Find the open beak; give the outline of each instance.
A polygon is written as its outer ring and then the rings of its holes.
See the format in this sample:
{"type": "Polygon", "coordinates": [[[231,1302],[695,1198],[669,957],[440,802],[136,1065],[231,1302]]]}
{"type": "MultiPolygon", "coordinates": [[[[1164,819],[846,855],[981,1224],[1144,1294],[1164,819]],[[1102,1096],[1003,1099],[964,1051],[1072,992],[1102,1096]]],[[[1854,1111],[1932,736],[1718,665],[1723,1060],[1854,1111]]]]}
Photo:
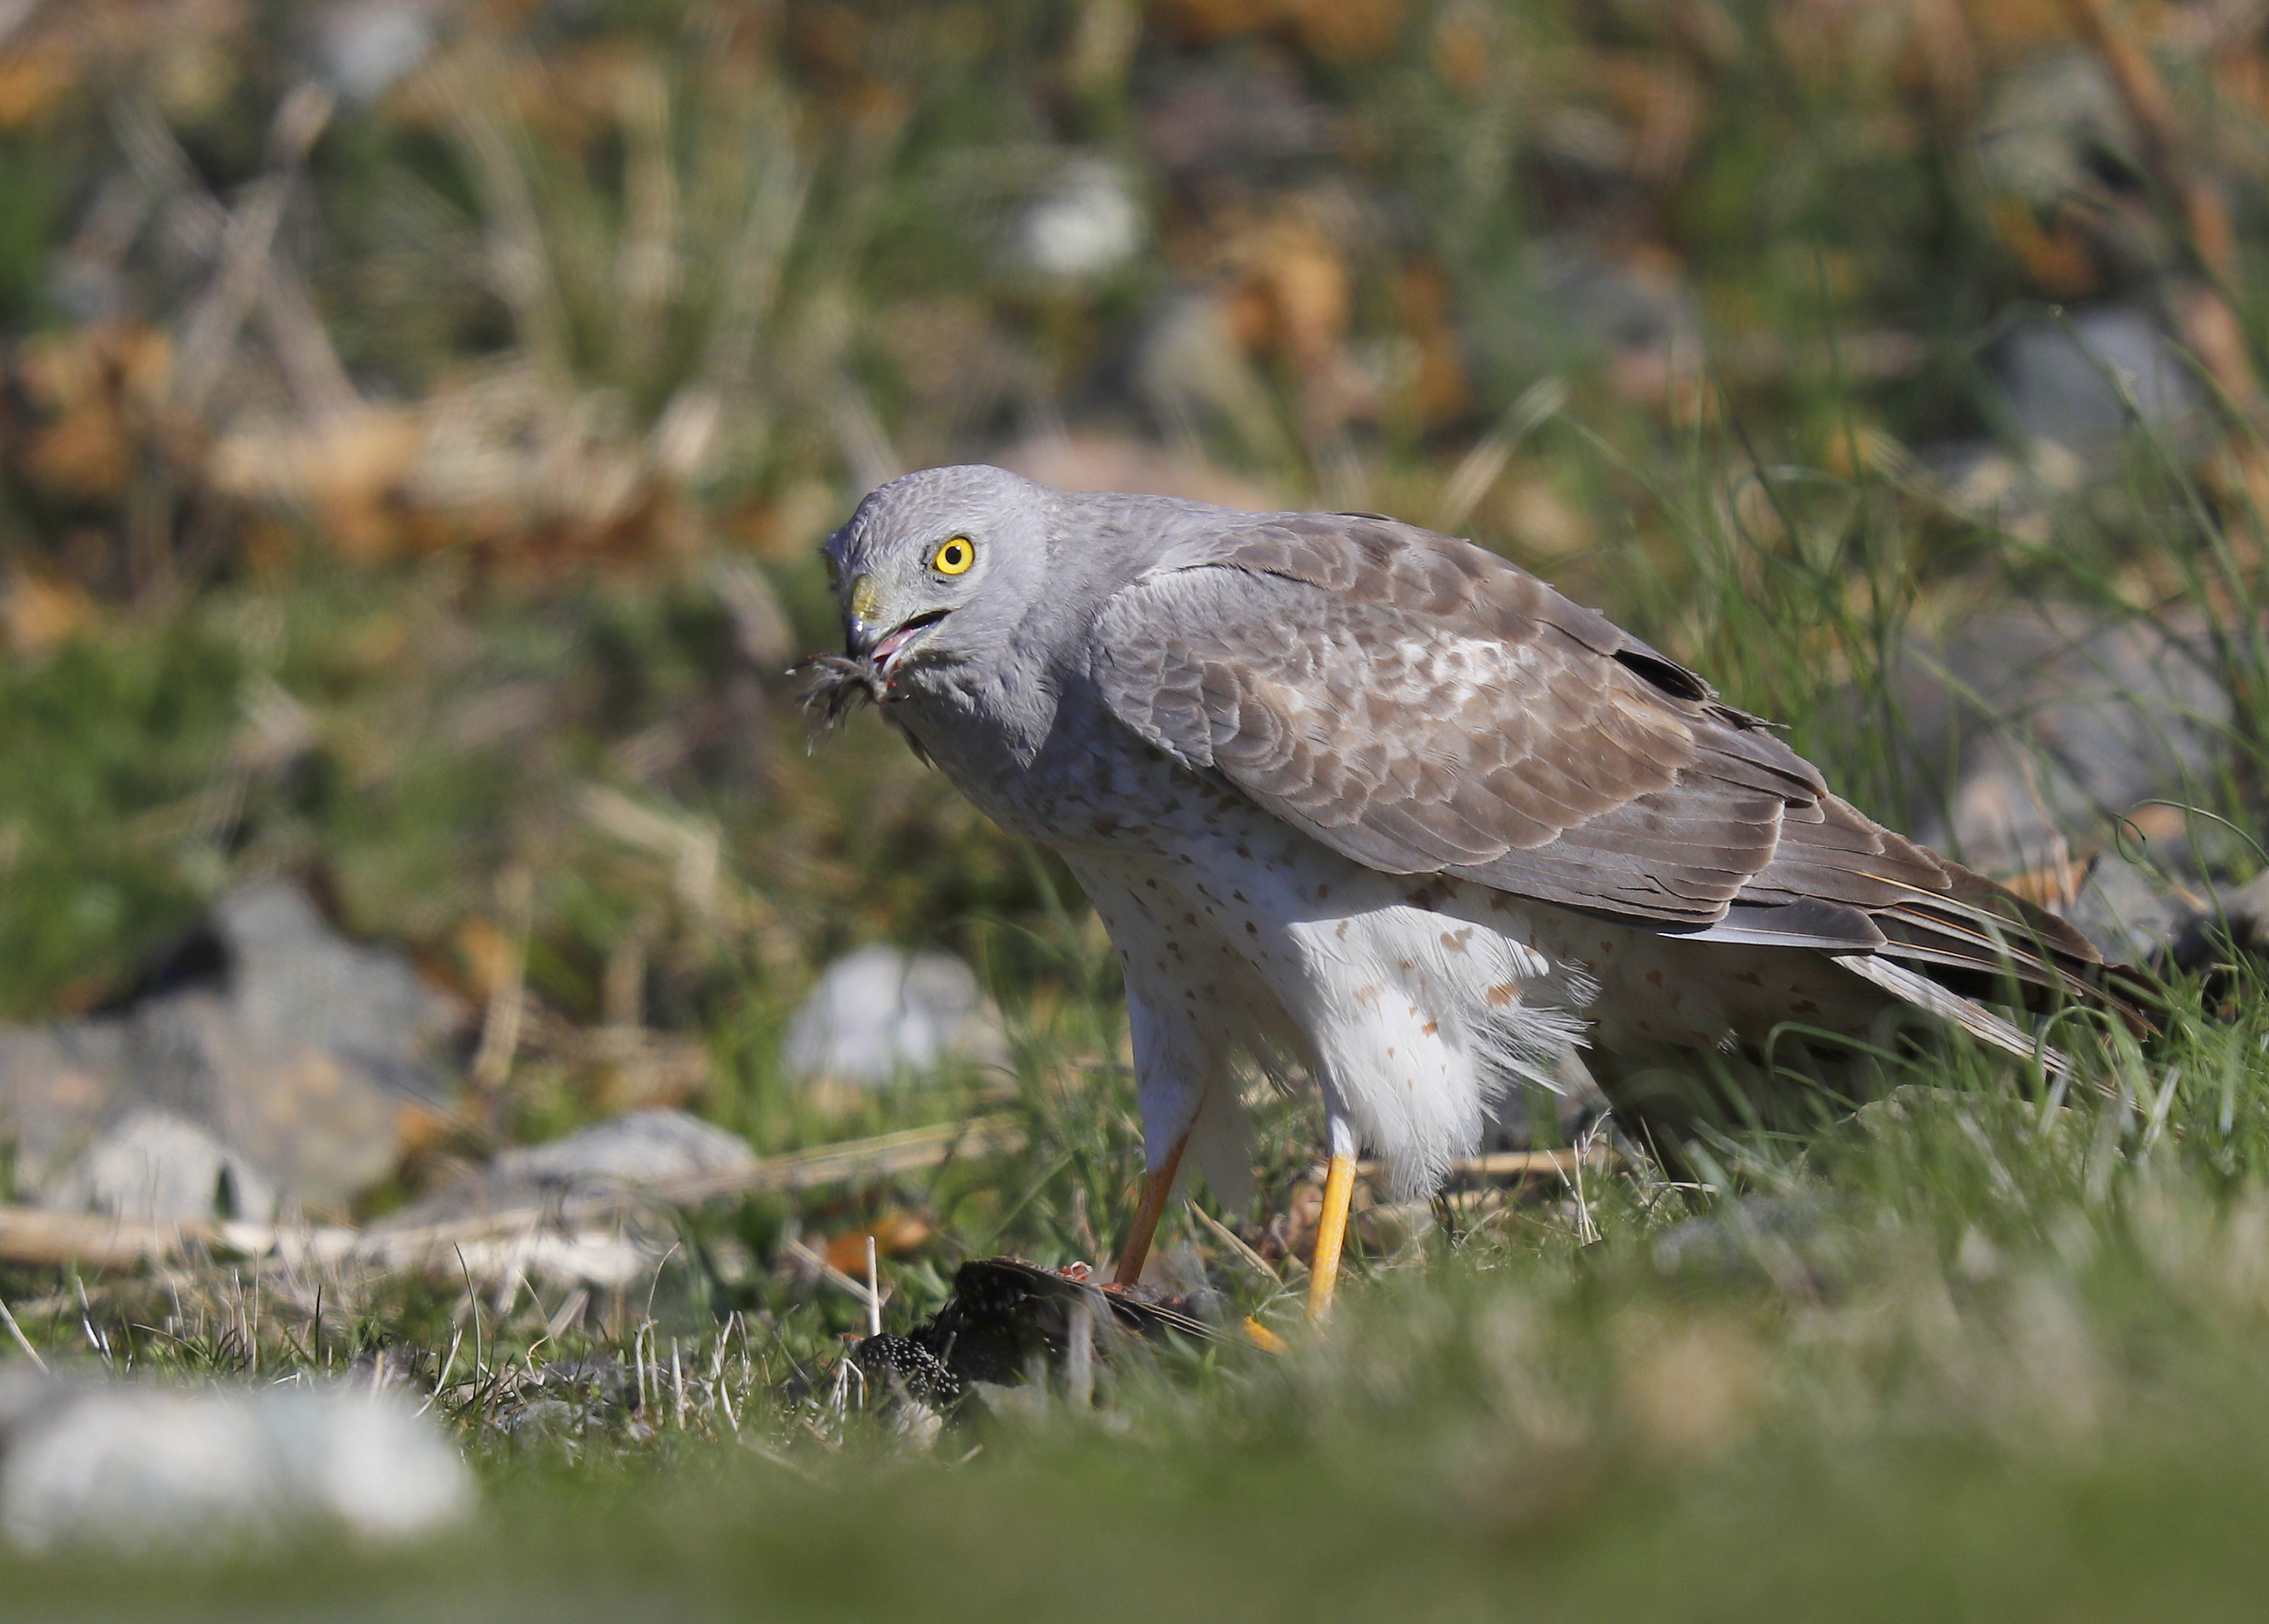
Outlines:
{"type": "Polygon", "coordinates": [[[865,661],[876,675],[887,681],[905,652],[950,612],[940,609],[914,617],[877,637],[873,628],[854,616],[847,624],[849,651],[854,657],[865,661]]]}

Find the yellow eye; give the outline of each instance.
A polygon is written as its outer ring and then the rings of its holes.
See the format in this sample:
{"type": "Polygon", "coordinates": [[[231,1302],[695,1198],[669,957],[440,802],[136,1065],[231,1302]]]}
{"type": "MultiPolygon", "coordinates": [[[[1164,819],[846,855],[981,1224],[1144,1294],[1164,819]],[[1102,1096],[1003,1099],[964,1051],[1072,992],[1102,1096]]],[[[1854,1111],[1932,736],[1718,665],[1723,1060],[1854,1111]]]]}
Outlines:
{"type": "Polygon", "coordinates": [[[933,557],[933,566],[938,572],[949,576],[957,576],[967,572],[973,565],[975,558],[975,546],[968,537],[957,535],[950,538],[941,544],[933,557]]]}

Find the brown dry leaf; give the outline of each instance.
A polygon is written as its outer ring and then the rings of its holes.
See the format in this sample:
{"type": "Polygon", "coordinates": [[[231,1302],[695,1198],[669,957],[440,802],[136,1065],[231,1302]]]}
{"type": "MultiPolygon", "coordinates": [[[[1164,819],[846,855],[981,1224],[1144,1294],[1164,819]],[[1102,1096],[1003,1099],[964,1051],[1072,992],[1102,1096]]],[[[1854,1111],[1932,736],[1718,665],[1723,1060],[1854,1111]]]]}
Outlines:
{"type": "Polygon", "coordinates": [[[1164,30],[1194,44],[1212,44],[1266,32],[1284,34],[1319,59],[1343,65],[1377,58],[1394,47],[1410,11],[1409,0],[1149,0],[1149,15],[1164,30]]]}
{"type": "Polygon", "coordinates": [[[2103,270],[2084,229],[2064,221],[2044,225],[2030,205],[2019,199],[1996,200],[1989,214],[1996,235],[2042,290],[2060,299],[2080,299],[2096,290],[2103,279],[2103,270]]]}
{"type": "Polygon", "coordinates": [[[1295,200],[1271,216],[1230,234],[1216,249],[1216,262],[1232,281],[1224,309],[1230,333],[1248,353],[1270,353],[1290,367],[1300,380],[1300,407],[1311,426],[1327,429],[1376,410],[1375,388],[1351,362],[1343,347],[1352,320],[1353,284],[1347,260],[1305,200],[1295,200]]]}
{"type": "Polygon", "coordinates": [[[1284,236],[1267,273],[1281,342],[1299,370],[1311,376],[1323,375],[1334,365],[1348,328],[1350,306],[1350,280],[1344,262],[1331,245],[1316,233],[1303,232],[1284,236]]]}
{"type": "Polygon", "coordinates": [[[482,916],[462,920],[455,932],[455,945],[475,995],[484,1002],[519,979],[521,973],[521,949],[515,939],[499,924],[482,916]]]}
{"type": "Polygon", "coordinates": [[[171,346],[163,332],[137,322],[98,323],[26,343],[13,369],[13,380],[33,409],[34,424],[24,438],[19,465],[26,477],[40,486],[77,496],[102,497],[117,493],[131,471],[134,451],[154,435],[172,360],[171,346]]]}
{"type": "Polygon", "coordinates": [[[652,54],[634,41],[617,38],[598,40],[548,53],[540,62],[524,57],[514,61],[509,82],[514,115],[539,147],[555,151],[587,153],[617,133],[624,87],[634,75],[651,66],[652,54]]]}
{"type": "Polygon", "coordinates": [[[2060,914],[2076,901],[2087,875],[2087,865],[2066,857],[2003,879],[2002,884],[2026,901],[2060,914]]]}
{"type": "Polygon", "coordinates": [[[1469,4],[1446,9],[1436,25],[1430,57],[1436,71],[1450,86],[1465,95],[1479,95],[1496,79],[1504,65],[1499,61],[1498,35],[1503,22],[1491,11],[1469,4]]]}
{"type": "Polygon", "coordinates": [[[590,564],[632,564],[687,555],[699,540],[693,516],[657,461],[654,439],[626,419],[618,400],[606,392],[562,387],[533,365],[506,361],[437,393],[420,413],[421,444],[402,494],[405,506],[432,516],[425,544],[469,543],[525,573],[590,564]]]}
{"type": "Polygon", "coordinates": [[[451,1115],[420,1102],[406,1101],[399,1104],[395,1118],[395,1130],[402,1157],[405,1162],[427,1155],[442,1147],[461,1126],[451,1115]]]}
{"type": "MultiPolygon", "coordinates": [[[[2216,97],[2228,111],[2241,112],[2258,123],[2269,123],[2269,57],[2256,49],[2220,55],[2209,64],[2216,97]]],[[[2262,158],[2256,141],[2227,139],[2218,144],[2214,158],[2217,169],[2239,165],[2244,173],[2258,174],[2262,158]]]]}
{"type": "Polygon", "coordinates": [[[1977,100],[1979,74],[1977,46],[1960,0],[1911,0],[1912,57],[1908,66],[1911,76],[1926,89],[1941,110],[1958,117],[1965,114],[1977,100]]]}
{"type": "Polygon", "coordinates": [[[2246,334],[2227,299],[2211,286],[2191,283],[2174,289],[2172,296],[2178,334],[2183,343],[2224,392],[2241,403],[2252,403],[2257,388],[2246,334]]]}
{"type": "Polygon", "coordinates": [[[1342,65],[1379,58],[1393,48],[1400,38],[1410,9],[1408,0],[1286,0],[1283,8],[1295,39],[1319,59],[1342,65]]]}
{"type": "Polygon", "coordinates": [[[33,484],[49,490],[90,498],[115,493],[123,486],[130,471],[132,442],[117,414],[104,402],[95,401],[73,410],[41,427],[27,439],[23,455],[24,472],[33,484]]]}
{"type": "Polygon", "coordinates": [[[1293,1188],[1282,1214],[1280,1238],[1286,1253],[1298,1257],[1304,1262],[1312,1258],[1315,1236],[1323,1207],[1323,1190],[1321,1181],[1307,1178],[1293,1188]]]}
{"type": "Polygon", "coordinates": [[[336,414],[318,423],[256,423],[232,430],[212,450],[207,473],[217,491],[245,499],[301,509],[314,516],[328,543],[344,556],[358,563],[373,563],[402,550],[401,494],[423,443],[424,429],[413,413],[397,408],[369,407],[336,414]]]}
{"type": "Polygon", "coordinates": [[[1630,169],[1639,179],[1659,184],[1673,179],[1684,166],[1701,121],[1703,107],[1702,90],[1692,71],[1675,57],[1658,54],[1601,53],[1593,58],[1603,95],[1620,122],[1632,132],[1630,169]]]}
{"type": "Polygon", "coordinates": [[[0,56],[0,129],[17,130],[38,122],[71,95],[78,85],[80,64],[60,40],[49,38],[35,41],[0,56]]]}
{"type": "Polygon", "coordinates": [[[366,564],[453,547],[474,550],[508,572],[531,577],[592,565],[639,565],[692,552],[699,539],[698,521],[678,492],[668,437],[640,433],[607,395],[556,386],[530,366],[509,363],[449,385],[417,407],[360,406],[311,422],[250,418],[230,428],[206,460],[205,475],[216,491],[270,512],[314,519],[326,543],[351,561],[366,564]]]}
{"type": "Polygon", "coordinates": [[[1007,449],[997,456],[1001,466],[1042,484],[1069,491],[1117,491],[1175,498],[1256,512],[1277,511],[1285,506],[1282,497],[1245,476],[1224,469],[1194,454],[1166,451],[1140,439],[1081,432],[1037,439],[1007,449]]]}
{"type": "Polygon", "coordinates": [[[1591,510],[1568,499],[1544,470],[1517,469],[1506,477],[1491,511],[1520,557],[1534,559],[1556,559],[1580,553],[1595,545],[1599,538],[1591,510]]]}
{"type": "Polygon", "coordinates": [[[69,639],[93,614],[93,602],[85,592],[71,583],[19,568],[11,574],[0,596],[0,636],[12,653],[27,659],[37,659],[69,639]]]}
{"type": "MultiPolygon", "coordinates": [[[[1311,1262],[1323,1207],[1323,1184],[1320,1177],[1311,1177],[1294,1186],[1281,1220],[1281,1237],[1284,1254],[1297,1257],[1304,1263],[1311,1262]]],[[[1371,1176],[1360,1173],[1354,1183],[1349,1206],[1349,1224],[1366,1219],[1380,1205],[1371,1176]]],[[[1356,1231],[1360,1234],[1371,1234],[1367,1222],[1356,1231]]],[[[1270,1255],[1263,1247],[1263,1256],[1270,1255]]]]}
{"type": "Polygon", "coordinates": [[[829,1237],[822,1252],[829,1266],[857,1280],[864,1276],[867,1240],[873,1238],[878,1258],[901,1255],[923,1244],[934,1232],[928,1222],[910,1211],[896,1210],[884,1214],[868,1225],[829,1237]]]}
{"type": "Polygon", "coordinates": [[[1241,37],[1272,27],[1282,21],[1289,8],[1283,0],[1149,0],[1148,9],[1153,20],[1167,32],[1191,43],[1206,44],[1241,37]]]}
{"type": "Polygon", "coordinates": [[[2020,8],[2000,7],[2013,15],[2007,26],[1978,30],[1975,15],[1994,0],[1792,0],[1771,15],[1770,31],[1802,78],[1816,89],[1872,103],[1921,94],[1932,98],[1943,111],[1968,108],[1977,93],[1983,51],[1997,64],[2026,54],[2040,41],[2065,36],[2060,13],[2063,0],[2045,0],[2020,8]],[[2014,16],[2019,9],[2029,10],[2030,17],[2014,16]]]}
{"type": "Polygon", "coordinates": [[[1430,263],[1408,266],[1398,279],[1405,331],[1416,348],[1417,362],[1406,386],[1404,409],[1422,429],[1431,430],[1457,421],[1472,410],[1473,397],[1455,319],[1453,294],[1439,269],[1430,263]]]}
{"type": "Polygon", "coordinates": [[[2186,838],[2191,831],[2192,817],[2184,808],[2161,804],[2136,807],[2125,814],[2123,821],[2134,836],[2145,842],[2171,843],[2186,838]]]}
{"type": "Polygon", "coordinates": [[[2073,39],[2075,30],[2069,0],[1963,0],[1962,9],[1982,63],[1988,68],[2002,66],[2051,45],[2073,39]]]}

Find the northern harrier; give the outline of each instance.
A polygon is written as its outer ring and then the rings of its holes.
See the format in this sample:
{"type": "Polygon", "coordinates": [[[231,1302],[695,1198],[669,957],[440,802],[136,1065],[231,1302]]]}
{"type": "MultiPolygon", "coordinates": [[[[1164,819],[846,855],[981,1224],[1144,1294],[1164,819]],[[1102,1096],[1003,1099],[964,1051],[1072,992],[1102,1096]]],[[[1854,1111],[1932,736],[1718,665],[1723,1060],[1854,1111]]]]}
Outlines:
{"type": "Polygon", "coordinates": [[[2120,1007],[2089,944],[2060,921],[1860,815],[1760,720],[1719,702],[1702,679],[1506,561],[1474,545],[1376,515],[1249,513],[1151,497],[1065,494],[989,467],[913,473],[874,491],[824,550],[846,618],[848,655],[823,657],[812,699],[830,718],[862,694],[991,818],[1061,853],[1109,929],[1125,972],[1148,1175],[1117,1280],[1136,1279],[1186,1148],[1226,1200],[1244,1198],[1250,1177],[1234,1064],[1240,1052],[1299,1062],[1321,1086],[1330,1158],[1309,1303],[1329,1303],[1357,1151],[1374,1154],[1399,1197],[1426,1193],[1477,1140],[1492,1101],[1519,1079],[1556,1089],[1576,1048],[1619,1110],[1676,1128],[1692,1097],[1661,1080],[1725,1073],[1786,1026],[1866,1040],[1889,1010],[1917,1006],[2021,1055],[2032,1041],[1976,998],[2120,1007]]]}

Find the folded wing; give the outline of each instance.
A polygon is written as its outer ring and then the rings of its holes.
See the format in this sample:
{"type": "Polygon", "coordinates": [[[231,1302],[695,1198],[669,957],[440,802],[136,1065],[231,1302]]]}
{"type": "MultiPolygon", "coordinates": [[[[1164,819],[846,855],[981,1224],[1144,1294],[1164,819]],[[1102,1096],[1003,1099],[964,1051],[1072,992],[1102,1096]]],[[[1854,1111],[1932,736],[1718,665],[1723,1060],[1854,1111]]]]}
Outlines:
{"type": "Polygon", "coordinates": [[[1440,874],[1636,924],[1718,938],[1890,956],[1966,993],[2013,977],[2041,995],[2102,1000],[2100,960],[2077,932],[2010,893],[1878,825],[1828,791],[1818,772],[1755,719],[1719,703],[1698,677],[1525,572],[1471,544],[1372,516],[1280,514],[1233,520],[1182,544],[1106,602],[1097,625],[1097,675],[1107,704],[1141,737],[1195,770],[1213,774],[1343,855],[1388,873],[1440,874]]]}

